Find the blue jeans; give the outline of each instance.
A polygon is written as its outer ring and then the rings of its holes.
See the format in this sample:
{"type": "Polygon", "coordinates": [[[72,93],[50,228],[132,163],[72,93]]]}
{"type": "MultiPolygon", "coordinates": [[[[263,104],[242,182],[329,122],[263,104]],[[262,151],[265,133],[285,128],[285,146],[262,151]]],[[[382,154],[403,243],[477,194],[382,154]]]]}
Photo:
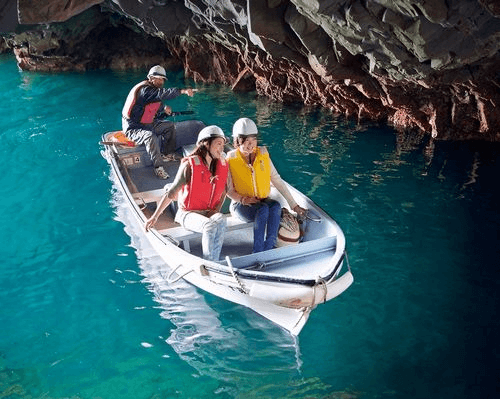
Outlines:
{"type": "Polygon", "coordinates": [[[255,253],[274,248],[276,244],[278,232],[280,224],[281,212],[281,207],[280,202],[267,198],[262,200],[258,203],[253,205],[245,205],[232,201],[230,208],[232,214],[247,222],[254,222],[254,237],[253,252],[255,253]]]}

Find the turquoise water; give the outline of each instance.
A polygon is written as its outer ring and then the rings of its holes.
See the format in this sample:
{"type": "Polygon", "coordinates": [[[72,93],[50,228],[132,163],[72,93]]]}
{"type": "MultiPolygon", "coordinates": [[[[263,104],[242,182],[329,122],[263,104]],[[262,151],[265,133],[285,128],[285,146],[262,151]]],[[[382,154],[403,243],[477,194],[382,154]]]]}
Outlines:
{"type": "MultiPolygon", "coordinates": [[[[275,104],[250,94],[235,94],[223,86],[204,87],[194,98],[180,97],[170,102],[174,110],[193,109],[204,122],[219,124],[228,134],[233,121],[244,115],[255,119],[262,128],[262,142],[268,146],[280,174],[335,217],[345,231],[355,283],[344,295],[316,309],[297,340],[249,310],[204,293],[184,283],[166,284],[158,258],[139,233],[124,226],[129,216],[109,177],[109,167],[98,151],[101,133],[119,128],[122,103],[129,90],[144,73],[91,72],[54,75],[20,72],[12,57],[1,56],[0,65],[2,106],[0,110],[2,228],[0,238],[0,398],[124,398],[492,398],[497,389],[499,310],[498,236],[499,226],[497,183],[500,172],[500,145],[476,143],[430,143],[412,135],[403,136],[386,127],[348,122],[313,108],[275,104]]],[[[171,85],[184,85],[181,72],[171,74],[171,85]]]]}

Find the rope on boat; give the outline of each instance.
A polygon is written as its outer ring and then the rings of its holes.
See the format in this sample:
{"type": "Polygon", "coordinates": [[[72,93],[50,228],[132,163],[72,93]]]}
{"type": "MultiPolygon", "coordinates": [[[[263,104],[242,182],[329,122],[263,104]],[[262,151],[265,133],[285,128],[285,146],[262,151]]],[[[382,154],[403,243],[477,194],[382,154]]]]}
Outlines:
{"type": "MultiPolygon", "coordinates": [[[[327,293],[327,291],[328,291],[326,282],[323,278],[319,277],[318,277],[316,281],[317,284],[313,287],[316,288],[316,286],[321,285],[323,289],[324,292],[323,301],[321,302],[326,303],[327,293]]],[[[315,291],[314,293],[314,298],[315,296],[315,291]]]]}
{"type": "Polygon", "coordinates": [[[300,322],[304,316],[306,311],[308,311],[309,307],[303,307],[301,311],[302,313],[300,317],[296,323],[293,327],[294,330],[300,322]]]}
{"type": "Polygon", "coordinates": [[[238,284],[241,292],[247,294],[249,293],[248,289],[244,286],[242,282],[234,269],[234,268],[230,259],[229,256],[225,256],[227,257],[225,258],[228,264],[231,274],[238,284]]]}
{"type": "Polygon", "coordinates": [[[316,306],[316,287],[320,285],[323,287],[324,296],[323,297],[323,303],[327,302],[326,301],[327,295],[327,285],[325,280],[319,276],[316,280],[316,284],[312,287],[313,293],[312,298],[312,302],[310,306],[303,307],[301,310],[302,314],[301,316],[296,323],[293,328],[295,328],[300,322],[304,316],[306,312],[313,310],[316,306]]]}
{"type": "Polygon", "coordinates": [[[345,257],[347,264],[348,271],[352,270],[351,269],[350,264],[348,257],[348,254],[346,249],[345,251],[345,257]]]}
{"type": "Polygon", "coordinates": [[[176,273],[179,268],[182,267],[182,264],[179,264],[176,268],[171,271],[167,278],[167,282],[170,284],[176,283],[176,282],[185,277],[185,276],[193,271],[192,269],[183,274],[178,276],[176,279],[172,280],[170,280],[171,276],[175,273],[176,273]]]}

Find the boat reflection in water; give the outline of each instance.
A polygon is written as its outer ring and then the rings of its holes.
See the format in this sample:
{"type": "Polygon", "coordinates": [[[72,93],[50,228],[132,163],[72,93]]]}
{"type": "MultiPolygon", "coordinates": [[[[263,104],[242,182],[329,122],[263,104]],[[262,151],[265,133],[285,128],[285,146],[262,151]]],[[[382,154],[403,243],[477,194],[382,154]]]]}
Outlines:
{"type": "Polygon", "coordinates": [[[122,193],[116,189],[114,200],[117,220],[124,224],[126,233],[131,237],[131,246],[135,249],[144,283],[152,294],[160,316],[171,323],[166,329],[170,328],[169,335],[161,337],[178,355],[182,359],[202,375],[238,384],[238,392],[244,391],[250,392],[263,384],[263,379],[269,379],[267,386],[272,390],[284,389],[274,385],[277,380],[283,381],[283,373],[290,374],[289,379],[300,375],[301,360],[298,339],[283,329],[277,328],[275,324],[245,307],[223,300],[209,294],[203,295],[193,286],[173,272],[156,252],[142,232],[137,229],[130,210],[125,203],[122,193]],[[281,376],[276,378],[278,372],[281,376]]]}

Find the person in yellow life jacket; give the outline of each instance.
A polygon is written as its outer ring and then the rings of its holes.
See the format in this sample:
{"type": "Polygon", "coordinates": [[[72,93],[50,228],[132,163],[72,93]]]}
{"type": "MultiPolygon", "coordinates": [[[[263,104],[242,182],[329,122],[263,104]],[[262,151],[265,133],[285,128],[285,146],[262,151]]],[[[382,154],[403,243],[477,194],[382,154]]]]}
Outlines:
{"type": "Polygon", "coordinates": [[[301,217],[305,216],[306,211],[297,204],[275,168],[266,147],[257,145],[258,128],[250,118],[240,118],[234,123],[232,131],[235,150],[229,152],[227,158],[229,165],[231,180],[235,194],[230,190],[231,203],[230,208],[232,214],[247,222],[254,221],[254,236],[253,253],[271,249],[275,247],[280,226],[281,206],[279,202],[268,198],[271,188],[271,183],[283,195],[291,209],[301,217]]]}
{"type": "Polygon", "coordinates": [[[196,137],[176,137],[174,123],[169,121],[162,121],[158,118],[163,114],[167,116],[173,112],[170,106],[163,107],[162,101],[172,99],[182,94],[193,96],[195,89],[162,88],[167,79],[165,69],[157,64],[151,68],[147,76],[147,80],[141,82],[134,86],[129,93],[122,110],[122,129],[127,138],[139,145],[144,144],[153,162],[155,173],[160,179],[168,179],[168,175],[164,168],[163,162],[169,158],[163,156],[160,147],[160,136],[164,136],[168,143],[167,154],[173,154],[176,148],[195,141],[196,137]]]}
{"type": "Polygon", "coordinates": [[[220,256],[226,227],[226,220],[219,211],[225,198],[228,187],[228,165],[224,158],[224,147],[227,141],[223,131],[215,125],[204,127],[199,133],[197,140],[197,146],[191,155],[183,159],[173,183],[168,187],[153,215],[146,221],[145,228],[147,232],[155,225],[159,217],[172,200],[178,200],[178,210],[174,219],[188,230],[202,233],[202,245],[203,257],[209,260],[218,261],[220,256]]]}

